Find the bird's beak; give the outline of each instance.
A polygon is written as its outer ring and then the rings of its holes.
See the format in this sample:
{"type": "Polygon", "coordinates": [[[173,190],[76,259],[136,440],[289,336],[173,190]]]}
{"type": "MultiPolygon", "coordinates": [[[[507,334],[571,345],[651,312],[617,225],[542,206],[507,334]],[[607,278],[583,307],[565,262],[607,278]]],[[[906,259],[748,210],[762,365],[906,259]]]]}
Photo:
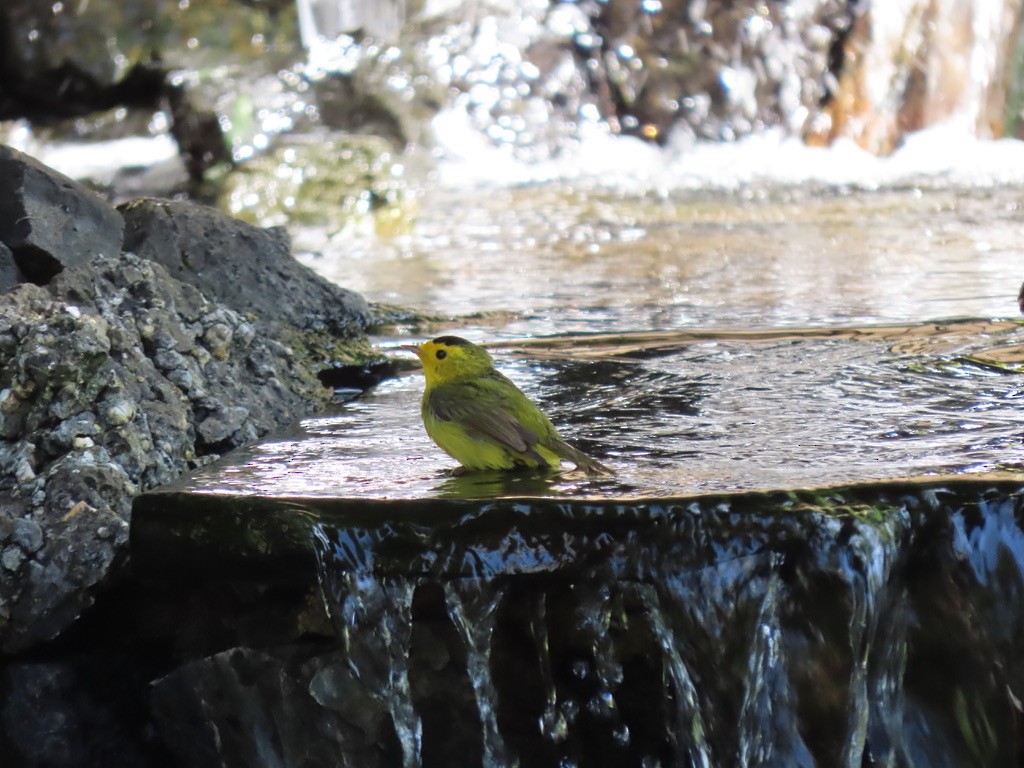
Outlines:
{"type": "Polygon", "coordinates": [[[420,349],[419,345],[408,344],[410,345],[400,345],[400,348],[404,349],[413,353],[420,357],[420,349]]]}

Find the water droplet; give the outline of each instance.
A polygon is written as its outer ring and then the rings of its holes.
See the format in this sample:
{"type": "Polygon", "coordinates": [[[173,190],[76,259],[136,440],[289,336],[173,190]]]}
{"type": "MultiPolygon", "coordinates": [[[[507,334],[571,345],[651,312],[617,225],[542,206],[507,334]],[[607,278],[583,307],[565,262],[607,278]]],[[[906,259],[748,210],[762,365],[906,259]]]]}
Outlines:
{"type": "Polygon", "coordinates": [[[586,679],[589,675],[589,665],[584,660],[575,660],[571,666],[571,672],[574,678],[581,681],[586,679]]]}
{"type": "Polygon", "coordinates": [[[628,727],[625,723],[620,724],[612,730],[612,736],[614,741],[619,745],[625,747],[630,743],[630,732],[628,727]]]}

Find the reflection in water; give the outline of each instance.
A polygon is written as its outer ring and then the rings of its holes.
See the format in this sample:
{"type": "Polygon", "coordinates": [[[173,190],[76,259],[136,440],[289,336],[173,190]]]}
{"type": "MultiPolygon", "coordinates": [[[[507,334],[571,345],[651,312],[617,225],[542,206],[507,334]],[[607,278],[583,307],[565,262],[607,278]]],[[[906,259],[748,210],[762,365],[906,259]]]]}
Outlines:
{"type": "Polygon", "coordinates": [[[750,190],[744,196],[676,193],[638,195],[552,184],[461,195],[436,191],[426,197],[411,234],[389,240],[312,242],[306,248],[324,254],[305,262],[328,277],[373,299],[445,314],[516,310],[519,316],[497,330],[506,337],[691,328],[760,328],[781,326],[919,321],[957,316],[996,317],[1015,314],[1020,275],[1018,244],[1024,212],[1016,189],[855,192],[836,190],[750,190]]]}
{"type": "Polygon", "coordinates": [[[519,496],[532,497],[549,495],[552,491],[558,474],[554,472],[540,471],[505,472],[495,471],[485,471],[461,474],[453,474],[435,487],[435,496],[442,498],[463,498],[512,497],[519,496]]]}
{"type": "Polygon", "coordinates": [[[330,414],[305,421],[297,433],[274,439],[202,471],[194,479],[199,488],[242,493],[378,498],[594,497],[662,496],[696,492],[814,486],[919,474],[984,471],[1020,467],[1020,415],[1024,384],[1016,368],[977,360],[1024,344],[1024,326],[1016,323],[968,323],[871,332],[762,334],[758,340],[704,337],[690,344],[590,359],[578,348],[579,358],[512,358],[496,350],[498,365],[547,411],[569,440],[617,470],[614,478],[590,479],[577,472],[452,474],[456,465],[429,441],[419,420],[420,376],[407,376],[387,382],[330,414]]]}

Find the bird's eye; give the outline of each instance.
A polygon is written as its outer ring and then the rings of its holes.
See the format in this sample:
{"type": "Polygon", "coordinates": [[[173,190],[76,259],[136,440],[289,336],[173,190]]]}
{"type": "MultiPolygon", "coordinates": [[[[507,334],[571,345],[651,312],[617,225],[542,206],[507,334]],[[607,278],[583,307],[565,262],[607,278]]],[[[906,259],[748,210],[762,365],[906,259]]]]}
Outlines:
{"type": "Polygon", "coordinates": [[[438,360],[441,360],[446,358],[448,353],[444,350],[438,350],[435,355],[438,360]]]}

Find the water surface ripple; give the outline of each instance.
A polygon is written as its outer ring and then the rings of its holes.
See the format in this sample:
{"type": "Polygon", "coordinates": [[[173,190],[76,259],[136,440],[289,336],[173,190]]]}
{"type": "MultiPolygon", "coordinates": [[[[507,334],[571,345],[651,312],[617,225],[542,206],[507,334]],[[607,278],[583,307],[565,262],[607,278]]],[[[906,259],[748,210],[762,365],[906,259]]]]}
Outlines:
{"type": "MultiPolygon", "coordinates": [[[[970,473],[1020,467],[1020,412],[1024,398],[1024,378],[1013,369],[987,363],[987,358],[1015,354],[1024,343],[1024,325],[1002,322],[993,338],[941,353],[894,352],[893,342],[808,334],[802,339],[747,341],[705,339],[670,351],[588,358],[515,355],[499,346],[493,351],[500,367],[543,406],[568,440],[613,466],[618,475],[612,480],[589,480],[571,472],[549,476],[491,473],[452,477],[453,464],[425,435],[418,416],[422,377],[410,374],[385,382],[360,398],[304,423],[295,432],[234,455],[232,464],[195,477],[199,489],[279,495],[319,495],[357,498],[413,498],[426,496],[561,495],[660,496],[725,490],[803,487],[923,474],[970,473]]],[[[944,325],[934,335],[959,338],[944,325]]]]}
{"type": "MultiPolygon", "coordinates": [[[[1020,467],[1024,332],[1015,321],[1023,206],[1019,188],[849,190],[799,187],[751,189],[736,194],[650,191],[640,194],[555,182],[530,186],[428,194],[409,232],[389,239],[316,241],[306,260],[325,275],[378,300],[464,318],[419,331],[422,338],[449,332],[496,343],[497,364],[547,410],[567,438],[617,468],[617,478],[596,483],[571,474],[548,478],[495,475],[453,479],[452,462],[427,439],[419,422],[420,376],[412,375],[383,383],[360,398],[236,458],[225,474],[199,475],[210,487],[259,493],[384,497],[580,494],[647,495],[808,486],[923,474],[974,472],[1020,467]],[[582,337],[562,346],[544,339],[561,333],[582,337]],[[1007,318],[1001,321],[954,322],[955,318],[1007,318]]],[[[386,350],[407,339],[400,329],[377,340],[386,350]]]]}

